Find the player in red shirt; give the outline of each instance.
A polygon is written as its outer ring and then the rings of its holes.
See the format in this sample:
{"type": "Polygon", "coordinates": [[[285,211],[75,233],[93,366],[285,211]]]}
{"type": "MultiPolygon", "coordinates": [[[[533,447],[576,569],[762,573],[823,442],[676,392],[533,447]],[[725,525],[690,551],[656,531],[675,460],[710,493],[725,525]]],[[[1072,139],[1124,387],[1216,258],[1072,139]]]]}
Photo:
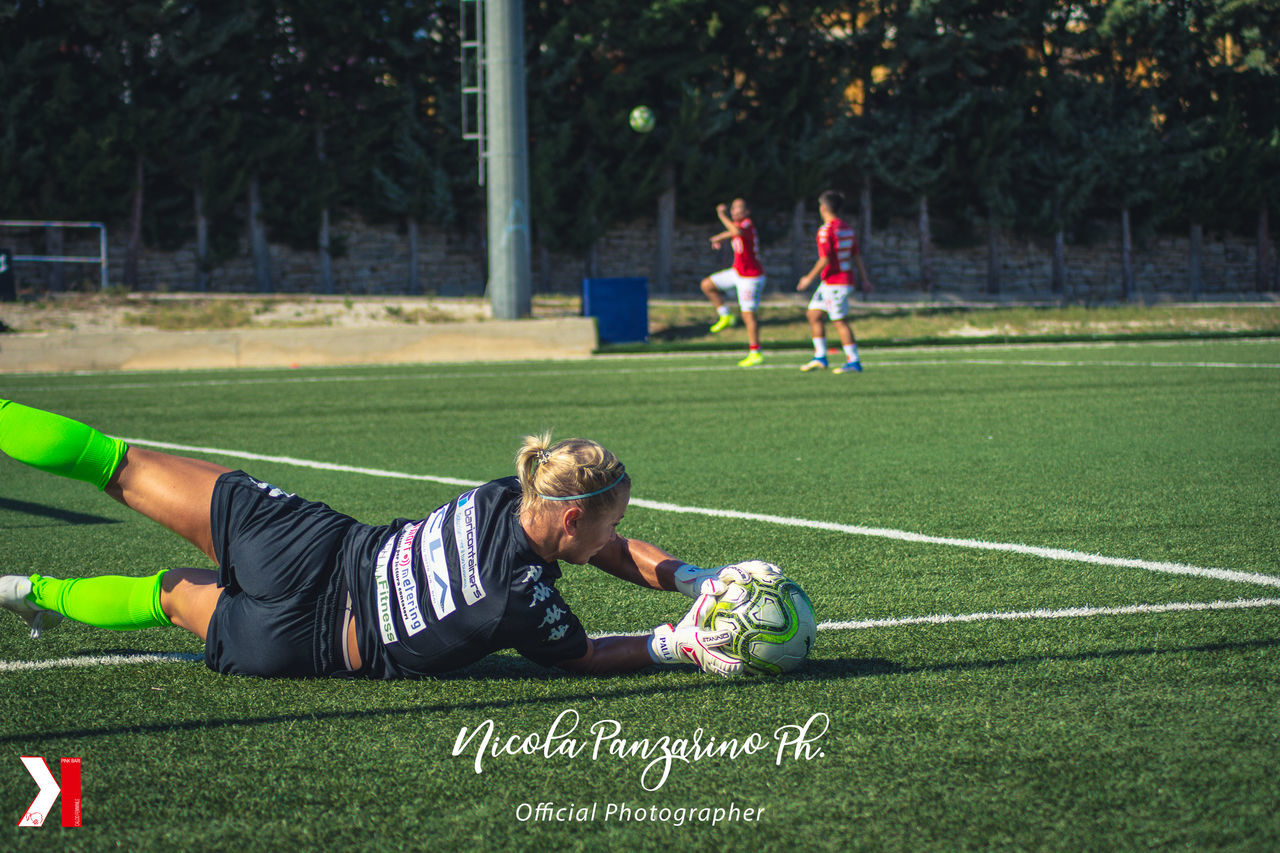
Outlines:
{"type": "Polygon", "coordinates": [[[810,302],[806,315],[810,325],[815,353],[814,358],[801,368],[804,372],[825,369],[827,365],[824,315],[829,316],[838,332],[847,361],[835,373],[861,372],[862,368],[853,331],[846,318],[849,312],[849,295],[855,280],[854,268],[864,292],[870,293],[872,286],[860,254],[857,240],[852,227],[839,218],[844,205],[844,195],[830,189],[819,196],[819,210],[823,223],[817,234],[819,258],[812,269],[798,281],[797,290],[805,291],[820,274],[821,284],[810,302]]]}
{"type": "Polygon", "coordinates": [[[710,238],[711,247],[718,250],[726,239],[731,240],[734,255],[733,266],[713,274],[701,281],[701,289],[717,310],[719,318],[710,328],[710,333],[717,333],[735,324],[732,310],[726,302],[725,293],[736,290],[739,306],[748,336],[749,354],[737,364],[744,367],[757,366],[763,362],[760,346],[756,314],[765,280],[763,268],[756,255],[757,243],[756,231],[744,199],[736,198],[729,207],[723,204],[717,205],[716,214],[726,229],[710,238]]]}

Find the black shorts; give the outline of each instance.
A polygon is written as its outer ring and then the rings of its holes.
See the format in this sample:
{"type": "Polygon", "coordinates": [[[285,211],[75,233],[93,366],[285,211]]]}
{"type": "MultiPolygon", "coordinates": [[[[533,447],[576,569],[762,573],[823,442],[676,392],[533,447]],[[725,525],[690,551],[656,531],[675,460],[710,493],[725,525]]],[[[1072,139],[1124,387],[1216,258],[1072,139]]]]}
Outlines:
{"type": "Polygon", "coordinates": [[[219,586],[224,587],[207,630],[205,658],[208,667],[218,672],[271,677],[318,677],[344,673],[344,618],[349,595],[338,558],[345,535],[357,522],[323,504],[308,501],[257,481],[240,470],[220,475],[213,492],[210,513],[214,547],[219,565],[219,586]]]}

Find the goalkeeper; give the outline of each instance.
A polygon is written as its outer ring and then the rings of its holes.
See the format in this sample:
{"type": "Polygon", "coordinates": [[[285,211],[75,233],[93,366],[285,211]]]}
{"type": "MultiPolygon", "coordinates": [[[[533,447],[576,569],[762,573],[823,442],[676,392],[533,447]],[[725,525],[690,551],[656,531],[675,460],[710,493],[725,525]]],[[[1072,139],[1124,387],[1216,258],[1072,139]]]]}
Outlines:
{"type": "Polygon", "coordinates": [[[206,665],[218,672],[271,677],[355,676],[386,679],[419,677],[464,666],[507,647],[542,665],[585,674],[625,673],[651,665],[689,663],[722,676],[740,671],[742,664],[720,652],[732,634],[696,628],[697,617],[738,569],[702,569],[683,563],[654,545],[620,536],[617,531],[630,497],[631,481],[619,459],[595,441],[528,436],[516,456],[517,476],[498,479],[466,492],[422,518],[373,526],[211,462],[131,446],[74,420],[0,398],[0,451],[37,469],[87,482],[186,539],[215,562],[217,569],[171,568],[147,577],[104,576],[62,580],[37,574],[0,576],[0,604],[25,620],[33,638],[65,617],[115,631],[175,625],[204,640],[206,665]],[[616,577],[654,590],[678,590],[696,601],[680,624],[659,626],[646,636],[590,638],[557,589],[560,560],[595,566],[616,577]]]}

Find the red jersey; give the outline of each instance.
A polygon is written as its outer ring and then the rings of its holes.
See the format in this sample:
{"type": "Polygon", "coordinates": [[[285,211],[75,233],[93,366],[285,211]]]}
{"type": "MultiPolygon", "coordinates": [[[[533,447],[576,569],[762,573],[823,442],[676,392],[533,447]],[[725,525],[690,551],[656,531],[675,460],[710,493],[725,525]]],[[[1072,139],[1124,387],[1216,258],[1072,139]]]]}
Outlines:
{"type": "Polygon", "coordinates": [[[740,233],[732,238],[732,246],[734,255],[733,268],[738,274],[744,277],[758,277],[764,275],[763,268],[756,255],[756,249],[757,241],[755,228],[750,218],[746,218],[735,223],[740,233]]]}
{"type": "Polygon", "coordinates": [[[854,260],[859,252],[857,241],[852,227],[838,219],[834,219],[820,226],[817,236],[817,243],[819,255],[828,259],[828,264],[821,274],[822,281],[827,284],[844,285],[853,285],[856,281],[854,267],[854,260]]]}

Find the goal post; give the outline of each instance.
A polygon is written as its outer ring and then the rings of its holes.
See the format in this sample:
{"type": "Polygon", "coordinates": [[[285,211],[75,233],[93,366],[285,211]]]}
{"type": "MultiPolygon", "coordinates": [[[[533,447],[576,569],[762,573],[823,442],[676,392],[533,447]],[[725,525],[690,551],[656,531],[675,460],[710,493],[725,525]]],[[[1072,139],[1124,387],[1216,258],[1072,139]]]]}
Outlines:
{"type": "Polygon", "coordinates": [[[15,254],[9,256],[12,263],[73,263],[94,264],[99,267],[101,290],[105,291],[108,287],[108,264],[107,233],[105,224],[100,222],[23,220],[0,220],[0,228],[14,229],[55,228],[86,229],[96,229],[98,233],[98,254],[81,256],[73,255],[45,255],[15,254]]]}

